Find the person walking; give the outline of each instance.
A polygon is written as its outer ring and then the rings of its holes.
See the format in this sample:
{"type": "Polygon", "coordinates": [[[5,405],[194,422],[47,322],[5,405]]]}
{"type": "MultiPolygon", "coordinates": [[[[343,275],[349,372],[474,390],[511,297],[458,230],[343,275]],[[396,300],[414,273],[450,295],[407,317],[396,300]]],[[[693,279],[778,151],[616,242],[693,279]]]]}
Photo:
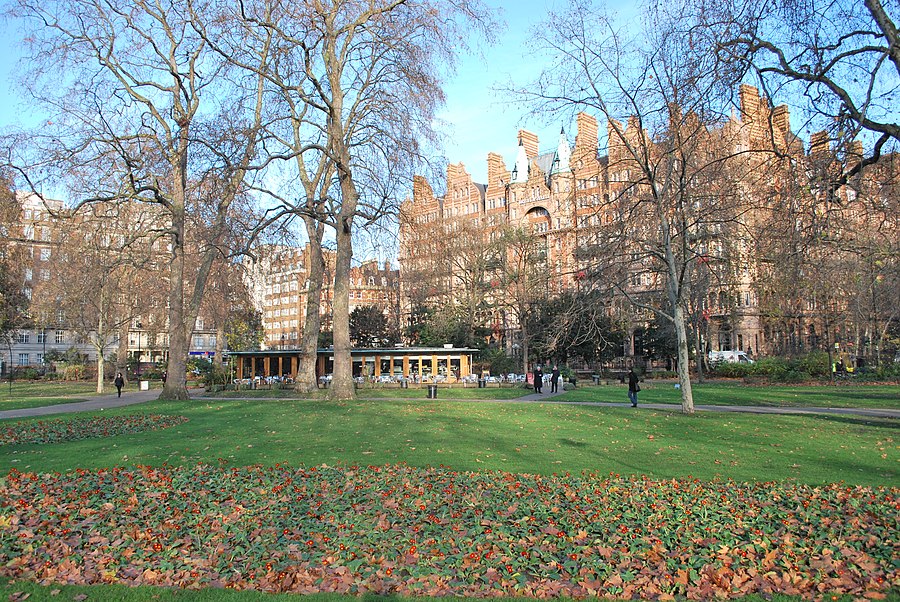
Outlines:
{"type": "Polygon", "coordinates": [[[558,393],[558,385],[560,377],[560,372],[557,365],[554,365],[551,374],[550,383],[551,381],[551,393],[558,393]]]}
{"type": "Polygon", "coordinates": [[[640,391],[640,387],[638,383],[638,378],[634,370],[633,366],[628,373],[628,396],[632,407],[637,407],[638,393],[640,391]]]}
{"type": "Polygon", "coordinates": [[[536,366],[533,372],[534,389],[536,393],[542,393],[543,373],[540,365],[536,365],[536,366]]]}
{"type": "Polygon", "coordinates": [[[124,380],[123,376],[121,372],[118,372],[114,380],[114,384],[117,390],[118,397],[122,397],[121,396],[122,389],[124,385],[124,380]]]}

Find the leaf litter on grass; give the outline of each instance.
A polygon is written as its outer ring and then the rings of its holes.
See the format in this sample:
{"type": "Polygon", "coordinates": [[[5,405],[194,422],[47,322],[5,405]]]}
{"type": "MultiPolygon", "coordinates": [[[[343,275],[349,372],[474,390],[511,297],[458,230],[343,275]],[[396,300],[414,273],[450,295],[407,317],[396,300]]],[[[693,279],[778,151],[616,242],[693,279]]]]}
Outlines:
{"type": "Polygon", "coordinates": [[[751,593],[814,596],[823,592],[876,597],[899,586],[895,550],[899,505],[897,488],[718,481],[568,474],[545,476],[496,472],[476,473],[398,465],[362,467],[229,466],[223,461],[217,466],[112,468],[59,474],[11,472],[0,481],[0,575],[46,583],[112,583],[250,589],[272,592],[490,596],[606,596],[647,599],[733,597],[751,593]]]}

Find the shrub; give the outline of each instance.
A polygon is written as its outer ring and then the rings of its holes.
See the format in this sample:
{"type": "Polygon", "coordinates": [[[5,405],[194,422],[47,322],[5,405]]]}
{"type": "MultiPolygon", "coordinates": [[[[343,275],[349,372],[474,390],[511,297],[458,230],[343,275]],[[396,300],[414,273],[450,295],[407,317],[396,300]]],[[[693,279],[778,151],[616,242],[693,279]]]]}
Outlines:
{"type": "Polygon", "coordinates": [[[796,371],[805,373],[811,376],[826,376],[830,374],[830,367],[827,353],[823,351],[814,351],[797,358],[791,362],[791,368],[796,371]]]}
{"type": "Polygon", "coordinates": [[[785,358],[777,357],[767,357],[760,360],[753,364],[754,370],[754,374],[764,376],[773,377],[778,378],[789,370],[788,362],[785,358]]]}
{"type": "Polygon", "coordinates": [[[225,370],[220,366],[214,365],[210,370],[202,374],[201,381],[204,386],[210,387],[214,385],[222,385],[227,384],[228,376],[225,370]]]}
{"type": "Polygon", "coordinates": [[[716,365],[714,369],[714,374],[717,376],[727,378],[743,378],[753,373],[754,366],[749,364],[722,362],[716,365]]]}

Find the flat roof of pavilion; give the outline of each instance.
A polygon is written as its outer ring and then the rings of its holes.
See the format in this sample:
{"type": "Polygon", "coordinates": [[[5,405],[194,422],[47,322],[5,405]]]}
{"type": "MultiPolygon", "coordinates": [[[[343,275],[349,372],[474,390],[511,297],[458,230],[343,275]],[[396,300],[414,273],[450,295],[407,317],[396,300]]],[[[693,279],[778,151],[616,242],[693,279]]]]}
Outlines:
{"type": "MultiPolygon", "coordinates": [[[[351,355],[386,355],[425,354],[434,355],[460,353],[476,353],[479,349],[452,347],[431,347],[406,347],[384,348],[357,348],[351,349],[351,355]]],[[[229,351],[228,355],[243,356],[277,355],[288,353],[303,353],[300,348],[286,348],[284,349],[270,349],[250,351],[229,351]]],[[[317,349],[317,355],[326,355],[335,353],[333,347],[317,349]]]]}

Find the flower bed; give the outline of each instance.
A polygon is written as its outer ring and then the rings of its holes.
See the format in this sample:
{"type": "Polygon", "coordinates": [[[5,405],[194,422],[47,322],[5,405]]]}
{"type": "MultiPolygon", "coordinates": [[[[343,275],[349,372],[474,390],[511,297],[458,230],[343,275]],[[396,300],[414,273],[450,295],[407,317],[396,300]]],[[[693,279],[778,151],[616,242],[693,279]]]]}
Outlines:
{"type": "Polygon", "coordinates": [[[67,420],[31,421],[14,423],[0,427],[0,445],[56,443],[84,439],[106,437],[124,434],[131,434],[170,427],[188,421],[185,416],[145,415],[140,414],[129,416],[90,417],[67,420]]]}
{"type": "Polygon", "coordinates": [[[753,592],[815,595],[827,592],[878,597],[899,585],[894,547],[898,530],[898,490],[834,485],[819,487],[792,484],[717,482],[566,475],[549,477],[503,473],[459,473],[443,468],[421,469],[404,466],[298,469],[286,466],[233,468],[200,465],[191,467],[121,468],[56,475],[10,472],[0,483],[0,575],[43,582],[152,584],[181,587],[213,586],[270,591],[489,596],[606,596],[653,599],[731,597],[753,592]]]}

